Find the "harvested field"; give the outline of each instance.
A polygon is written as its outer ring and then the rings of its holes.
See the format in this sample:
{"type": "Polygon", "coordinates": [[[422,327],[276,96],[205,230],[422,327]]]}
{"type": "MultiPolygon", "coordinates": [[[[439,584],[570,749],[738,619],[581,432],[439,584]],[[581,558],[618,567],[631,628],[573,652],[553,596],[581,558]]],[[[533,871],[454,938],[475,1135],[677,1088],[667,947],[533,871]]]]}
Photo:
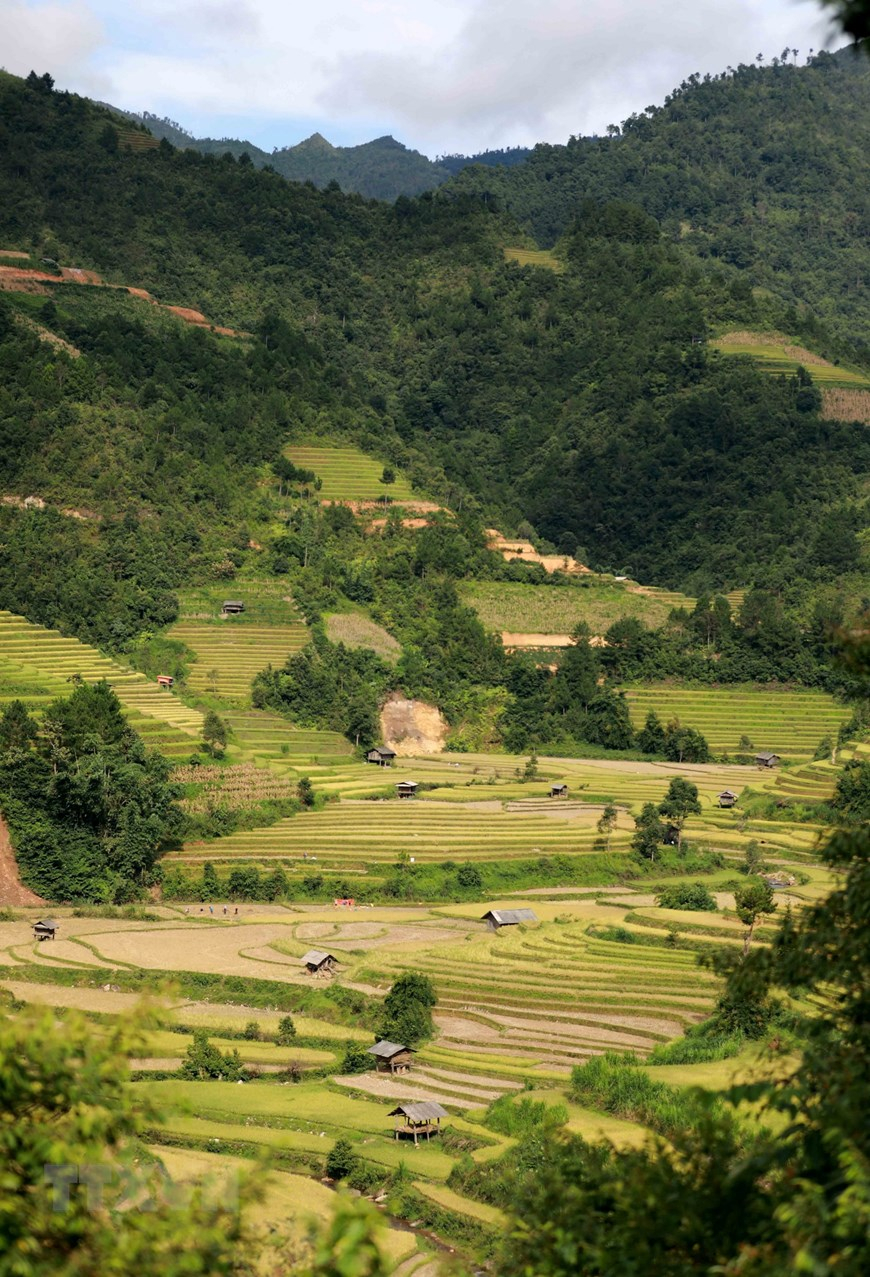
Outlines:
{"type": "Polygon", "coordinates": [[[355,649],[363,648],[373,651],[383,659],[393,664],[397,662],[402,650],[399,642],[382,627],[361,613],[333,613],[325,616],[328,637],[334,643],[342,643],[347,647],[355,649]]]}
{"type": "Polygon", "coordinates": [[[870,426],[870,389],[825,388],[822,392],[822,417],[828,420],[855,422],[870,426]]]}

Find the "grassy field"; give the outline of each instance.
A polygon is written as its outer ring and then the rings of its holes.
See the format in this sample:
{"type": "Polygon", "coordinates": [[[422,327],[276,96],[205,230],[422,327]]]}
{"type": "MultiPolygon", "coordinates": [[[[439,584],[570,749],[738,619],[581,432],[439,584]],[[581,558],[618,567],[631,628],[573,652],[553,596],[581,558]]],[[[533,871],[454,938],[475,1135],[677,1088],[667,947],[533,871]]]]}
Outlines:
{"type": "Polygon", "coordinates": [[[77,675],[87,681],[107,680],[120,698],[130,723],[148,745],[171,757],[187,756],[195,750],[203,720],[200,712],[187,706],[172,692],[157,687],[154,682],[74,638],[68,638],[11,613],[0,611],[0,709],[12,699],[20,699],[37,712],[55,698],[69,695],[72,681],[77,675]]]}
{"type": "Polygon", "coordinates": [[[333,643],[341,643],[350,648],[363,648],[373,651],[383,659],[395,665],[401,654],[401,644],[382,627],[361,612],[352,612],[327,614],[325,618],[327,634],[333,643]]]}
{"type": "Polygon", "coordinates": [[[651,627],[657,627],[665,621],[674,604],[665,598],[632,592],[625,585],[594,579],[589,585],[566,587],[537,586],[508,582],[472,582],[462,585],[460,593],[464,602],[475,609],[486,628],[498,632],[570,633],[580,621],[585,621],[594,634],[602,634],[616,621],[624,617],[637,617],[651,627]]]}
{"type": "Polygon", "coordinates": [[[351,446],[308,445],[294,444],[285,448],[284,453],[298,467],[313,471],[322,481],[322,487],[317,496],[322,501],[347,501],[362,502],[382,500],[387,497],[395,503],[420,500],[422,495],[413,492],[409,482],[394,464],[397,479],[391,484],[385,484],[380,480],[385,466],[393,464],[388,457],[376,459],[351,446]]]}
{"type": "Polygon", "coordinates": [[[551,270],[560,274],[564,268],[563,264],[551,250],[534,250],[517,247],[505,247],[504,251],[505,261],[513,262],[521,266],[532,266],[551,270]]]}
{"type": "Polygon", "coordinates": [[[819,387],[870,388],[870,379],[866,374],[833,364],[796,343],[781,333],[757,333],[742,331],[726,333],[710,343],[712,349],[726,355],[747,355],[756,362],[760,370],[773,375],[793,375],[801,365],[819,387]]]}

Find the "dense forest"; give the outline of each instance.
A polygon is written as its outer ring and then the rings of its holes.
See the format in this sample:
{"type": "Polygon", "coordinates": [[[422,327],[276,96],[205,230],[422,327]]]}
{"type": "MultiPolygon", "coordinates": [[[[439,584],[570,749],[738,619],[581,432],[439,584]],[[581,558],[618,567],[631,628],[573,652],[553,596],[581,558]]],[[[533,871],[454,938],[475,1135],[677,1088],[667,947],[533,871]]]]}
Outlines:
{"type": "Polygon", "coordinates": [[[774,290],[783,299],[807,307],[847,341],[866,353],[870,337],[866,245],[870,227],[870,62],[851,46],[834,55],[821,53],[799,67],[793,50],[786,50],[769,65],[742,65],[716,76],[690,76],[659,106],[646,107],[598,139],[573,138],[565,145],[538,145],[525,164],[509,168],[469,168],[451,182],[454,191],[484,194],[510,212],[543,244],[554,244],[571,224],[582,199],[631,199],[659,221],[666,235],[704,262],[728,263],[754,285],[774,290]]]}
{"type": "MultiPolygon", "coordinates": [[[[815,388],[800,379],[764,379],[750,364],[713,355],[703,341],[712,323],[799,328],[801,318],[784,304],[747,286],[746,273],[726,261],[700,262],[632,203],[580,204],[561,243],[564,273],[524,269],[503,261],[502,248],[518,231],[476,194],[401,200],[393,206],[291,184],[250,165],[162,146],[139,154],[120,147],[110,116],[34,76],[29,84],[4,76],[0,90],[2,234],[8,244],[31,245],[38,255],[95,269],[254,333],[241,346],[194,331],[177,342],[146,339],[143,322],[104,314],[75,320],[56,288],[56,316],[40,320],[83,353],[51,388],[46,424],[22,445],[35,404],[7,398],[4,424],[27,454],[4,482],[24,495],[38,477],[71,503],[116,507],[134,472],[165,475],[176,496],[159,494],[157,504],[196,509],[231,502],[248,481],[245,469],[294,433],[343,433],[405,465],[419,486],[444,499],[471,492],[488,518],[510,527],[528,518],[559,551],[577,549],[592,563],[701,592],[767,579],[769,586],[857,571],[868,443],[852,426],[819,420],[815,388]],[[101,479],[87,476],[68,452],[82,401],[92,401],[82,419],[102,421],[101,479]],[[140,435],[115,467],[116,485],[104,477],[125,435],[140,435]]],[[[21,334],[6,322],[7,362],[22,379],[21,334]]],[[[810,70],[805,74],[846,78],[851,72],[810,70]]],[[[146,501],[152,478],[129,497],[146,501]]]]}
{"type": "Polygon", "coordinates": [[[109,106],[113,113],[146,128],[158,139],[165,139],[175,147],[220,156],[229,153],[237,160],[244,154],[258,168],[268,167],[291,181],[312,183],[320,189],[334,182],[345,192],[357,193],[367,198],[393,201],[400,196],[415,196],[434,189],[469,165],[511,165],[521,163],[530,153],[529,148],[515,147],[485,151],[474,155],[452,154],[438,157],[433,161],[388,135],[354,146],[334,146],[318,132],[298,143],[266,151],[248,140],[232,138],[197,138],[176,121],[147,112],[132,112],[109,106]]]}

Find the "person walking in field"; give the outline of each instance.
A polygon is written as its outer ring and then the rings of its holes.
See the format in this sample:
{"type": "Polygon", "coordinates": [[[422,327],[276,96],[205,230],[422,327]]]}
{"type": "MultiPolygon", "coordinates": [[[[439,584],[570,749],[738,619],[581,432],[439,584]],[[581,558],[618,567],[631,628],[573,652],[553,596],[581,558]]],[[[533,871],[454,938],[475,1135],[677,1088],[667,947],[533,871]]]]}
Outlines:
{"type": "Polygon", "coordinates": [[[228,912],[228,908],[226,904],[223,907],[223,914],[226,918],[228,912]]]}
{"type": "Polygon", "coordinates": [[[214,909],[213,905],[209,905],[209,911],[210,915],[214,915],[214,909]]]}

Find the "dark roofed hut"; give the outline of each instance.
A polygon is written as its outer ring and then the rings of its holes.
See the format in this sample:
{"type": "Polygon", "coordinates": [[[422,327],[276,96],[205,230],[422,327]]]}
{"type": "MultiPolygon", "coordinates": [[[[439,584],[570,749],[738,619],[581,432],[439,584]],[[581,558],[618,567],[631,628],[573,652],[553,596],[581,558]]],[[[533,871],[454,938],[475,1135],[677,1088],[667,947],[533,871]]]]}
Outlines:
{"type": "Polygon", "coordinates": [[[487,922],[490,930],[497,931],[504,927],[529,922],[538,922],[537,918],[533,910],[529,908],[519,908],[506,910],[489,910],[480,920],[487,922]]]}
{"type": "Polygon", "coordinates": [[[432,1134],[437,1134],[440,1129],[440,1120],[447,1117],[448,1113],[439,1103],[432,1101],[420,1101],[400,1104],[388,1114],[392,1117],[396,1116],[404,1118],[404,1124],[397,1123],[394,1132],[394,1139],[412,1136],[416,1146],[419,1136],[425,1135],[428,1142],[432,1134]]]}
{"type": "Polygon", "coordinates": [[[376,1059],[376,1067],[378,1072],[403,1073],[410,1071],[414,1049],[401,1044],[394,1043],[387,1040],[381,1040],[368,1049],[368,1053],[373,1054],[376,1059]]]}
{"type": "Polygon", "coordinates": [[[33,925],[34,938],[39,941],[43,941],[48,939],[55,940],[58,928],[58,924],[52,919],[37,920],[33,925]]]}
{"type": "Polygon", "coordinates": [[[419,783],[412,781],[401,781],[396,784],[397,797],[401,799],[415,798],[419,783]]]}
{"type": "Polygon", "coordinates": [[[779,755],[773,752],[763,751],[755,755],[755,763],[759,766],[769,768],[773,768],[777,766],[781,760],[779,755]]]}
{"type": "Polygon", "coordinates": [[[727,789],[718,794],[718,804],[720,808],[730,808],[734,806],[737,800],[738,795],[732,791],[727,789]]]}
{"type": "Polygon", "coordinates": [[[337,964],[337,959],[327,951],[310,950],[302,957],[301,961],[306,967],[309,974],[320,977],[332,975],[337,964]]]}
{"type": "Polygon", "coordinates": [[[366,762],[382,766],[390,766],[396,757],[396,752],[385,747],[375,747],[366,754],[366,762]]]}
{"type": "Polygon", "coordinates": [[[568,787],[566,783],[559,783],[551,785],[549,793],[550,797],[567,798],[568,794],[568,787]]]}

